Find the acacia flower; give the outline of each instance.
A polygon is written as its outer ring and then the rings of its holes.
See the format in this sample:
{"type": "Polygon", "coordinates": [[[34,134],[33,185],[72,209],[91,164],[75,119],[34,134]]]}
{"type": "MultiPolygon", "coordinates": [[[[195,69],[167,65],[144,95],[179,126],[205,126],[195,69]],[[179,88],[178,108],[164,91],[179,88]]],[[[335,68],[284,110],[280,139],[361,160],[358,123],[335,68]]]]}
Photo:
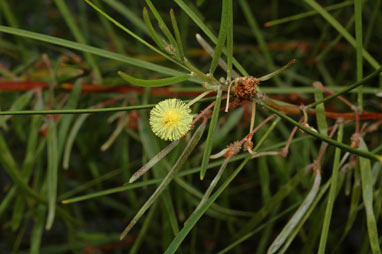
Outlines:
{"type": "Polygon", "coordinates": [[[191,110],[187,104],[182,101],[178,99],[168,99],[157,103],[150,113],[150,124],[152,129],[155,134],[162,139],[172,141],[180,139],[183,136],[190,130],[192,122],[191,110]]]}

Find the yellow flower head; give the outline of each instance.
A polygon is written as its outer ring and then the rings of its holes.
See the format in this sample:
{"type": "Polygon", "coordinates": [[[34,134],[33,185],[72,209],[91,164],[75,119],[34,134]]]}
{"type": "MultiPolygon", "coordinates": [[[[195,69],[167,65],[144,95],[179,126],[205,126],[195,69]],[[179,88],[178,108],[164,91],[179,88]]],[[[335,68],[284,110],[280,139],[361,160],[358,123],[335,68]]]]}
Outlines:
{"type": "Polygon", "coordinates": [[[153,131],[156,135],[162,139],[172,141],[180,139],[183,136],[190,130],[192,122],[191,108],[186,104],[182,101],[178,99],[168,99],[158,103],[150,112],[150,124],[153,131]]]}

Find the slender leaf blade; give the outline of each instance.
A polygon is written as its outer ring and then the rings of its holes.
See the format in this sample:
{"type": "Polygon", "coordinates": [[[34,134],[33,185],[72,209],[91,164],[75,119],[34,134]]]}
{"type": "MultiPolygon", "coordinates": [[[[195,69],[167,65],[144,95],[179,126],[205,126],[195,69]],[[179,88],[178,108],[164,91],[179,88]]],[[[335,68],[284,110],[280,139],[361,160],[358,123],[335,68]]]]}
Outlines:
{"type": "Polygon", "coordinates": [[[188,74],[179,76],[166,78],[155,80],[146,80],[135,78],[123,72],[119,71],[118,73],[123,79],[132,84],[137,86],[144,87],[161,87],[166,86],[185,81],[191,78],[191,75],[188,74]]]}
{"type": "MultiPolygon", "coordinates": [[[[326,244],[329,231],[329,228],[333,209],[337,191],[338,174],[339,170],[340,158],[341,150],[338,148],[336,148],[334,158],[332,174],[331,181],[331,185],[327,204],[321,236],[318,253],[320,254],[324,254],[325,252],[326,244]]],[[[338,142],[342,142],[343,132],[343,124],[341,124],[338,133],[337,140],[338,142]]]]}
{"type": "MultiPolygon", "coordinates": [[[[214,51],[214,55],[213,55],[209,71],[209,74],[213,76],[214,73],[218,64],[219,59],[221,55],[227,38],[227,34],[229,23],[230,16],[229,11],[229,7],[232,0],[223,0],[222,12],[221,17],[219,33],[215,50],[214,51]]],[[[232,55],[232,51],[227,53],[232,55]]]]}
{"type": "Polygon", "coordinates": [[[310,191],[299,208],[288,222],[283,229],[272,243],[267,252],[268,254],[272,254],[279,250],[294,230],[299,222],[301,221],[310,207],[316,196],[318,192],[320,186],[321,180],[321,176],[320,171],[317,171],[314,181],[313,185],[310,191]]]}
{"type": "Polygon", "coordinates": [[[124,239],[130,230],[136,223],[139,219],[154,202],[159,196],[175,176],[177,172],[183,165],[186,161],[189,156],[198,143],[204,131],[206,123],[202,123],[195,132],[184,150],[177,161],[158,187],[137,213],[136,215],[122,233],[120,239],[124,239]]]}
{"type": "MultiPolygon", "coordinates": [[[[360,169],[361,175],[362,195],[366,212],[366,218],[370,244],[373,254],[381,253],[379,242],[379,238],[376,219],[374,214],[373,207],[373,179],[371,169],[371,164],[370,160],[359,156],[360,169]]],[[[368,150],[366,145],[361,138],[360,145],[360,149],[364,150],[368,150]]]]}
{"type": "Polygon", "coordinates": [[[176,70],[155,64],[123,55],[113,52],[90,46],[59,38],[43,34],[33,32],[21,29],[18,29],[0,25],[0,32],[3,32],[23,37],[37,40],[73,49],[93,54],[122,62],[141,68],[150,70],[169,75],[174,76],[178,76],[184,74],[184,73],[176,70]]]}
{"type": "Polygon", "coordinates": [[[209,159],[212,149],[213,141],[215,133],[217,123],[220,109],[222,95],[222,91],[221,87],[219,87],[217,93],[215,104],[213,111],[206,141],[203,156],[201,167],[200,175],[200,179],[203,180],[206,172],[209,159]]]}
{"type": "Polygon", "coordinates": [[[191,217],[187,219],[188,223],[184,226],[168,247],[165,252],[165,254],[171,254],[175,253],[178,248],[185,238],[194,227],[198,221],[214,202],[222,193],[241,171],[250,159],[250,156],[247,156],[246,158],[240,165],[227,179],[211,197],[201,206],[199,210],[194,213],[191,217]]]}
{"type": "MultiPolygon", "coordinates": [[[[332,16],[329,12],[322,7],[314,0],[305,0],[305,2],[311,6],[314,9],[329,23],[354,47],[356,47],[356,41],[352,35],[332,16]]],[[[363,48],[362,53],[362,54],[366,61],[368,61],[370,65],[376,69],[377,69],[381,66],[380,65],[377,60],[364,49],[363,48]]]]}
{"type": "Polygon", "coordinates": [[[55,216],[56,208],[57,192],[58,170],[58,154],[57,137],[56,124],[53,119],[49,119],[49,124],[47,141],[48,153],[48,158],[47,181],[47,190],[48,208],[48,212],[46,224],[46,230],[50,230],[53,224],[55,216]]]}

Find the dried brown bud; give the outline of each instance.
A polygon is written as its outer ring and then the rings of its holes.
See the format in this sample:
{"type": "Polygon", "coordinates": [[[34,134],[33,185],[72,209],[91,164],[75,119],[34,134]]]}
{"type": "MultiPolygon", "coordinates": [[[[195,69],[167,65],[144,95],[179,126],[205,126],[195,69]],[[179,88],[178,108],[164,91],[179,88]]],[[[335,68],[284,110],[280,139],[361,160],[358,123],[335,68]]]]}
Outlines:
{"type": "MultiPolygon", "coordinates": [[[[301,123],[301,125],[312,130],[313,131],[317,133],[317,130],[313,127],[309,125],[309,124],[305,122],[306,123],[301,123]]],[[[301,129],[299,129],[301,133],[305,134],[305,131],[301,129]]]]}
{"type": "Polygon", "coordinates": [[[233,156],[239,152],[241,148],[241,143],[238,141],[235,142],[227,146],[227,150],[224,157],[229,158],[233,156]]]}
{"type": "Polygon", "coordinates": [[[252,150],[253,146],[253,142],[250,140],[246,140],[246,142],[244,144],[244,151],[252,150]]]}
{"type": "Polygon", "coordinates": [[[354,133],[351,137],[351,147],[356,148],[358,148],[360,143],[360,141],[362,137],[363,136],[359,133],[354,133]]]}

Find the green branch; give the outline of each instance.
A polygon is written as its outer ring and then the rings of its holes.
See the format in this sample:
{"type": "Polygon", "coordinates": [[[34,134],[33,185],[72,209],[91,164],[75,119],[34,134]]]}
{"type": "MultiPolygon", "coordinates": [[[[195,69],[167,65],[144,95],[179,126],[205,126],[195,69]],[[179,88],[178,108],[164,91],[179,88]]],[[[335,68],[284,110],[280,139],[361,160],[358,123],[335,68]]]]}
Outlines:
{"type": "Polygon", "coordinates": [[[346,93],[357,87],[361,86],[362,85],[367,81],[368,81],[382,72],[382,67],[379,67],[378,69],[367,76],[361,80],[360,80],[349,86],[343,89],[338,92],[326,97],[323,99],[310,104],[307,107],[306,105],[307,110],[308,108],[312,108],[319,104],[323,103],[334,98],[346,93]]]}
{"type": "Polygon", "coordinates": [[[143,109],[151,108],[155,105],[153,104],[150,104],[146,105],[132,106],[120,107],[116,107],[92,109],[74,109],[52,110],[36,110],[14,111],[6,111],[0,112],[0,115],[35,115],[56,114],[81,114],[92,113],[109,112],[126,111],[130,110],[143,109]]]}
{"type": "Polygon", "coordinates": [[[339,142],[326,136],[322,135],[317,132],[313,131],[313,130],[302,125],[286,115],[272,107],[268,105],[263,102],[258,103],[265,108],[271,111],[283,119],[289,122],[300,129],[309,134],[321,140],[337,147],[343,150],[363,157],[382,162],[382,156],[377,155],[363,150],[359,150],[348,145],[339,142]]]}
{"type": "MultiPolygon", "coordinates": [[[[0,116],[3,115],[36,115],[59,114],[85,114],[92,113],[113,112],[124,111],[144,109],[152,108],[156,104],[147,104],[145,105],[140,105],[120,107],[99,108],[95,109],[94,108],[84,109],[73,109],[51,110],[35,110],[13,111],[0,111],[0,116]]],[[[214,97],[209,97],[211,98],[206,98],[198,100],[198,103],[210,101],[214,100],[214,97]]],[[[185,100],[185,102],[188,102],[192,100],[190,100],[185,100]]]]}

